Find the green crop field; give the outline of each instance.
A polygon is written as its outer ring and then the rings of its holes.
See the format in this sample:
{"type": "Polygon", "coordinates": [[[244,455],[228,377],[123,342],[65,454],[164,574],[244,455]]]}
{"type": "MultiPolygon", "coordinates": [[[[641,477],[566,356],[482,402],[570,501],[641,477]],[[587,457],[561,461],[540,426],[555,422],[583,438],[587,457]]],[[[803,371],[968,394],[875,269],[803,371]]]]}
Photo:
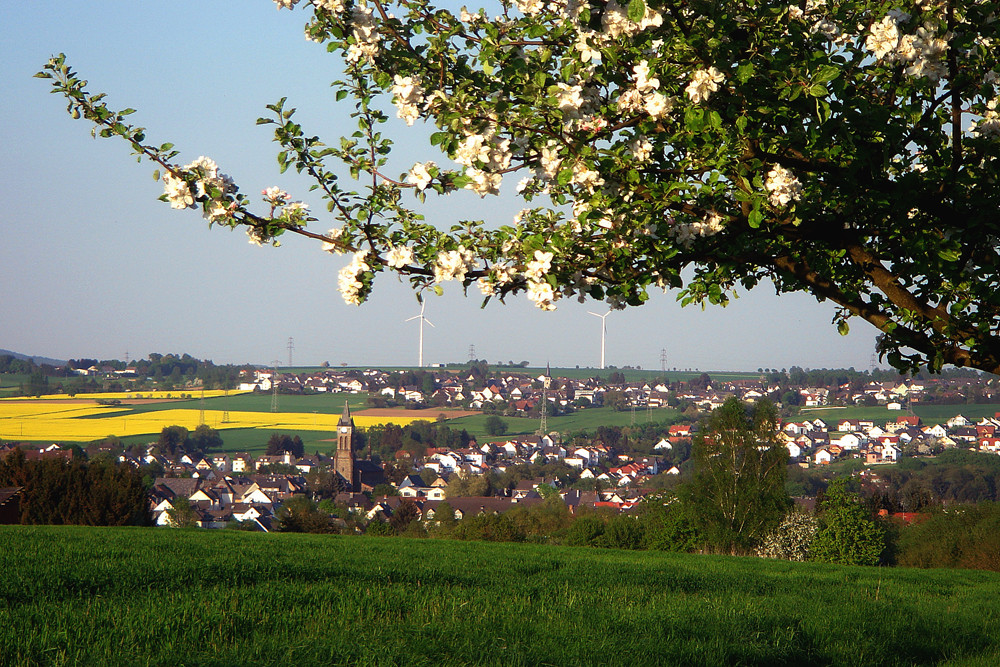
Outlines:
{"type": "Polygon", "coordinates": [[[279,665],[814,665],[995,665],[1000,659],[999,575],[987,572],[859,568],[733,558],[526,545],[380,538],[141,529],[0,526],[0,661],[5,665],[279,665]]]}

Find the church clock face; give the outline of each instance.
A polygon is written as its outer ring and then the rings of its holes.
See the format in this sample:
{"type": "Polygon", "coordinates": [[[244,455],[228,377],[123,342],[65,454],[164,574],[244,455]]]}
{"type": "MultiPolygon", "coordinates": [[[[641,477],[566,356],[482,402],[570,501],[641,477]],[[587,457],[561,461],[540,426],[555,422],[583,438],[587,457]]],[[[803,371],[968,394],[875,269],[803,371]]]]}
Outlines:
{"type": "Polygon", "coordinates": [[[339,428],[341,433],[346,433],[348,432],[348,428],[346,426],[343,426],[339,428]]]}

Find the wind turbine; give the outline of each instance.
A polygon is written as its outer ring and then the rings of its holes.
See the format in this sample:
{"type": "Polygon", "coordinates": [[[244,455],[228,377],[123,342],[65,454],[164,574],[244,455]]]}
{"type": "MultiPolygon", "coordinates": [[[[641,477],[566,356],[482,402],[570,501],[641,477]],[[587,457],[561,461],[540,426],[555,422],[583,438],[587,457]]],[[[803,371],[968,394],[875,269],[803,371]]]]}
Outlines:
{"type": "Polygon", "coordinates": [[[425,301],[421,300],[421,309],[420,314],[406,319],[405,321],[408,322],[416,319],[420,319],[419,334],[419,344],[418,365],[421,369],[423,366],[423,333],[424,329],[423,326],[425,322],[432,327],[434,327],[433,323],[432,323],[424,317],[424,310],[426,305],[425,301]]]}
{"type": "Polygon", "coordinates": [[[606,326],[606,317],[611,314],[612,310],[610,310],[603,315],[588,311],[588,313],[602,320],[601,352],[601,362],[600,367],[603,371],[605,367],[605,358],[606,326]]]}

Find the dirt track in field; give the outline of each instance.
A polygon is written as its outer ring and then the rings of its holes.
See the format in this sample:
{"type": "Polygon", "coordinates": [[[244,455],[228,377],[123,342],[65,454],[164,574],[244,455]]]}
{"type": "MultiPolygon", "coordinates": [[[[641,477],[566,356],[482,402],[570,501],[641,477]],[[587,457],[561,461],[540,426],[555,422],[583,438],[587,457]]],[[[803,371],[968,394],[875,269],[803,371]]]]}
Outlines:
{"type": "Polygon", "coordinates": [[[446,409],[436,410],[432,408],[421,410],[410,410],[402,408],[369,408],[371,409],[355,410],[353,413],[359,416],[370,417],[392,417],[418,419],[425,419],[429,421],[435,421],[438,414],[443,414],[449,419],[481,414],[477,411],[457,410],[446,409]]]}

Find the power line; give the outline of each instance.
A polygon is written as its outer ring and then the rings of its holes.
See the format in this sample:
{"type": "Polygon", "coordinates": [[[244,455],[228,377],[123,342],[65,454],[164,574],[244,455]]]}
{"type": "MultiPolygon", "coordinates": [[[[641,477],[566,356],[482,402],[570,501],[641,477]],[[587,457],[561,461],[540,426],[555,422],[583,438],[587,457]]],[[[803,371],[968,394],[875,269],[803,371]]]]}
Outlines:
{"type": "Polygon", "coordinates": [[[277,369],[280,363],[277,359],[272,362],[273,367],[271,380],[272,384],[272,393],[271,412],[275,414],[278,410],[278,373],[277,369]]]}

